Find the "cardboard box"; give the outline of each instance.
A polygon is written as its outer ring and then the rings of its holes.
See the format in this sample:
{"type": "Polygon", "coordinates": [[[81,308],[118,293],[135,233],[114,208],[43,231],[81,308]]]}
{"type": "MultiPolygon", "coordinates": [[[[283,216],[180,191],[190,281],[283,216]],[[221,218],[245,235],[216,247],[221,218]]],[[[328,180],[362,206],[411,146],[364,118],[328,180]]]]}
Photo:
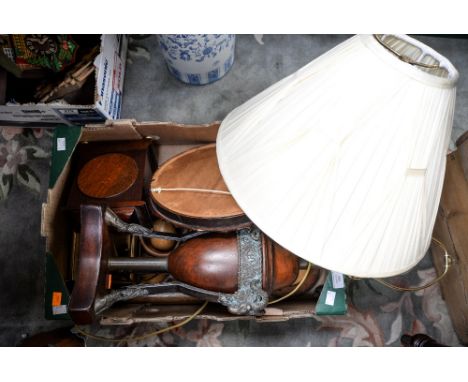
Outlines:
{"type": "Polygon", "coordinates": [[[36,103],[0,105],[0,126],[9,126],[18,125],[24,127],[38,126],[43,127],[60,124],[73,125],[83,125],[87,123],[96,123],[111,119],[116,119],[120,117],[128,39],[126,35],[101,35],[101,41],[100,52],[94,60],[95,69],[94,100],[86,105],[73,105],[54,102],[48,103],[36,103]]]}
{"type": "MultiPolygon", "coordinates": [[[[78,142],[85,142],[111,140],[138,140],[147,137],[152,137],[158,145],[158,163],[160,164],[175,155],[190,148],[215,141],[220,122],[203,125],[183,125],[165,122],[137,122],[133,120],[110,121],[104,125],[88,125],[80,129],[72,131],[68,128],[57,129],[55,136],[51,181],[47,201],[43,206],[41,233],[46,239],[46,251],[51,254],[62,278],[66,279],[72,244],[67,238],[68,222],[60,207],[64,189],[70,169],[70,158],[74,148],[78,142]],[[57,142],[61,142],[59,146],[63,148],[64,139],[66,151],[57,151],[57,142]]],[[[107,310],[101,320],[101,324],[107,325],[120,324],[131,324],[141,322],[167,322],[186,318],[196,310],[198,306],[184,305],[153,305],[132,303],[128,302],[107,310]]],[[[204,318],[222,321],[232,320],[283,321],[293,318],[311,317],[315,315],[315,303],[309,299],[302,299],[293,297],[267,308],[265,315],[260,317],[231,315],[222,305],[210,304],[197,318],[204,318]]],[[[46,295],[46,316],[53,318],[65,318],[63,310],[54,311],[52,304],[52,290],[47,290],[46,295]]],[[[322,271],[321,280],[325,278],[326,273],[322,271]]],[[[57,282],[51,284],[57,289],[57,282]]],[[[62,300],[62,306],[67,302],[62,300]]]]}
{"type": "MultiPolygon", "coordinates": [[[[447,155],[447,164],[441,200],[435,224],[433,236],[446,245],[448,253],[452,256],[453,264],[450,270],[440,282],[441,291],[449,312],[455,330],[461,343],[468,346],[468,306],[467,302],[468,290],[468,168],[468,131],[457,140],[457,150],[447,155]]],[[[431,249],[434,265],[439,275],[443,274],[445,267],[445,260],[441,246],[433,243],[431,249]]]]}

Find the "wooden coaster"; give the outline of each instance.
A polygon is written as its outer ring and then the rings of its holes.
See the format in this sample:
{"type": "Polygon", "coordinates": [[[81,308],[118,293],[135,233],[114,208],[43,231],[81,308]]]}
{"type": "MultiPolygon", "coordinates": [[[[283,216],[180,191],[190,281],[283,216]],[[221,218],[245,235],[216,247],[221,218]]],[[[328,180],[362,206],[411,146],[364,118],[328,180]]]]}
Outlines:
{"type": "Polygon", "coordinates": [[[127,155],[115,153],[110,153],[96,157],[85,164],[79,173],[77,183],[79,189],[84,195],[94,198],[110,198],[121,194],[129,189],[135,182],[138,176],[138,166],[134,159],[127,155]]]}

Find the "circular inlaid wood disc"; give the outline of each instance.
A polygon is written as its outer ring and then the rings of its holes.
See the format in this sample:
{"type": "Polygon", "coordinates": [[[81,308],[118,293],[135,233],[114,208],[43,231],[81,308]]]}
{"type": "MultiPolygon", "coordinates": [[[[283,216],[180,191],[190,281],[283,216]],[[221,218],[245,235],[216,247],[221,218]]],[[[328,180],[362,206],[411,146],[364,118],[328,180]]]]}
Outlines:
{"type": "Polygon", "coordinates": [[[134,159],[126,155],[115,153],[111,153],[98,156],[85,164],[79,173],[77,182],[79,190],[84,194],[90,197],[97,198],[108,198],[116,196],[128,190],[136,181],[138,174],[138,166],[134,159]]]}

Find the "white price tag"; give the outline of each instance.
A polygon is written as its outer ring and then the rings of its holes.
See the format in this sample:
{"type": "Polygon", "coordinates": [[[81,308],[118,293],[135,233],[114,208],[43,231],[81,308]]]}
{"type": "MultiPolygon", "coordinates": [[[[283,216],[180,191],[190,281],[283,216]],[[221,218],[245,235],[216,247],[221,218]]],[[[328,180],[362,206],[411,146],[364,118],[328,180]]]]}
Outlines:
{"type": "Polygon", "coordinates": [[[327,291],[325,302],[326,305],[333,306],[335,301],[336,293],[335,291],[327,291]]]}
{"type": "Polygon", "coordinates": [[[332,280],[333,288],[336,289],[344,288],[345,286],[344,282],[344,278],[343,274],[337,272],[333,272],[332,270],[332,280]]]}
{"type": "Polygon", "coordinates": [[[65,151],[66,149],[66,138],[64,137],[60,137],[58,138],[57,139],[57,151],[65,151]]]}
{"type": "Polygon", "coordinates": [[[67,305],[60,305],[58,306],[54,306],[52,307],[52,311],[53,315],[67,314],[67,305]]]}

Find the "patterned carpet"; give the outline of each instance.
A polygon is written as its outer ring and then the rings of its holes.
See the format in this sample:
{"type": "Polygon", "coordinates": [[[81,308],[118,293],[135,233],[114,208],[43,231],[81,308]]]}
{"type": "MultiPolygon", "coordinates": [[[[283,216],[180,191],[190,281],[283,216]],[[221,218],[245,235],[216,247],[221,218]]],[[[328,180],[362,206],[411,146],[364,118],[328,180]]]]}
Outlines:
{"type": "MultiPolygon", "coordinates": [[[[397,292],[372,280],[351,280],[347,286],[348,312],[345,316],[317,316],[276,323],[261,323],[253,321],[237,321],[219,322],[207,320],[195,320],[184,326],[164,334],[139,340],[130,339],[155,331],[165,325],[143,324],[136,326],[88,327],[84,329],[99,336],[127,339],[111,343],[89,338],[84,342],[89,346],[400,346],[401,334],[425,333],[444,344],[455,346],[459,345],[438,286],[438,284],[418,292],[397,292]]],[[[17,345],[21,339],[42,331],[71,324],[71,322],[46,321],[40,316],[43,309],[43,291],[44,279],[43,264],[44,241],[37,239],[40,231],[40,214],[41,204],[46,198],[52,134],[49,130],[36,129],[3,128],[0,133],[0,212],[2,229],[0,235],[2,264],[8,264],[2,271],[1,287],[5,292],[0,305],[10,307],[0,312],[0,345],[17,345]],[[11,288],[11,280],[24,280],[21,288],[11,288]],[[29,226],[18,235],[18,227],[29,226]],[[33,243],[26,247],[24,243],[33,243]]],[[[405,286],[416,286],[425,284],[436,276],[429,253],[418,266],[410,272],[392,279],[393,284],[405,286]]]]}

